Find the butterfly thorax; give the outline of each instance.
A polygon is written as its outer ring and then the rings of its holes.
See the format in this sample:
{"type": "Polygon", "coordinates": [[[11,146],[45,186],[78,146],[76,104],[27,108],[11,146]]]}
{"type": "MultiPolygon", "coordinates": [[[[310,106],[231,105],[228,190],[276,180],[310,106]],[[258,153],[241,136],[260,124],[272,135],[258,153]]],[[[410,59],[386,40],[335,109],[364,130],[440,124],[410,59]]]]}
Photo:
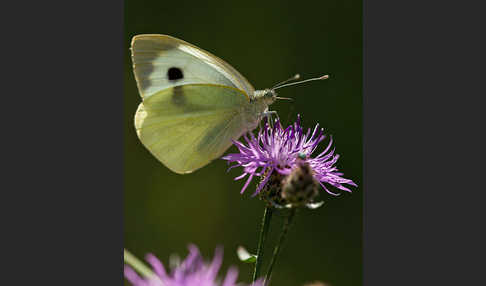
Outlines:
{"type": "Polygon", "coordinates": [[[250,104],[244,107],[244,111],[242,113],[245,118],[243,119],[246,121],[247,131],[250,131],[256,128],[258,124],[268,111],[268,106],[275,101],[276,93],[272,90],[267,89],[263,90],[256,90],[252,96],[250,96],[250,104]]]}

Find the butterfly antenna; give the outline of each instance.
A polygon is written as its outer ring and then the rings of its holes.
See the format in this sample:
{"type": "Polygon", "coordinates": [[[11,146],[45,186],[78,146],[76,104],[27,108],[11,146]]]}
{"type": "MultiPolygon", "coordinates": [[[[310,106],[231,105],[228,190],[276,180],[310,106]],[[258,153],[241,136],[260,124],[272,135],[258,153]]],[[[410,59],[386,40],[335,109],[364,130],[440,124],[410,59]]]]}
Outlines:
{"type": "MultiPolygon", "coordinates": [[[[324,76],[309,79],[296,82],[292,83],[277,85],[278,86],[271,89],[275,90],[284,87],[285,87],[289,86],[303,83],[311,81],[321,80],[328,79],[329,77],[329,75],[322,75],[324,76]]],[[[288,81],[289,80],[285,81],[288,82],[288,81]]]]}
{"type": "Polygon", "coordinates": [[[293,101],[293,99],[292,98],[280,97],[276,97],[274,98],[279,99],[293,101]]]}
{"type": "Polygon", "coordinates": [[[294,76],[288,79],[277,84],[273,87],[270,89],[275,89],[277,87],[290,81],[296,80],[300,78],[300,74],[295,74],[294,76]]]}

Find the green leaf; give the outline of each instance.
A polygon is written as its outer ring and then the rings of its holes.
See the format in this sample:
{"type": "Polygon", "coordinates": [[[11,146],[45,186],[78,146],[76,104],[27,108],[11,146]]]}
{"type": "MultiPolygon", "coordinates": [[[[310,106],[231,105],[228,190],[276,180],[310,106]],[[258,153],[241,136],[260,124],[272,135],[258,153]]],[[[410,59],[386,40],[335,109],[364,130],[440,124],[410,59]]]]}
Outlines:
{"type": "Polygon", "coordinates": [[[239,246],[237,249],[237,255],[239,259],[243,262],[248,263],[255,263],[257,259],[257,256],[253,254],[250,254],[243,246],[239,246]]]}
{"type": "Polygon", "coordinates": [[[124,250],[124,260],[125,264],[129,265],[135,270],[145,277],[150,277],[154,275],[154,274],[150,268],[148,267],[131,253],[125,249],[124,250]]]}

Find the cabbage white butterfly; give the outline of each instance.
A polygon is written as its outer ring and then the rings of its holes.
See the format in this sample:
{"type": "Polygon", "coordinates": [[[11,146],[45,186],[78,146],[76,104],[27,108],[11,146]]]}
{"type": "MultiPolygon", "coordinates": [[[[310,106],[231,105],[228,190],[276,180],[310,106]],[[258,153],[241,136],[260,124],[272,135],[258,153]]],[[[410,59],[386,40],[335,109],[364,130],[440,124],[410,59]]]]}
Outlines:
{"type": "Polygon", "coordinates": [[[180,174],[190,173],[206,165],[223,154],[232,144],[231,140],[236,140],[243,134],[256,128],[262,118],[276,112],[268,110],[268,106],[278,99],[275,89],[312,80],[326,79],[326,76],[289,84],[283,84],[291,80],[298,79],[298,75],[269,89],[257,90],[236,70],[221,59],[208,52],[186,42],[167,35],[147,34],[133,37],[131,47],[133,69],[139,92],[142,98],[135,115],[135,128],[140,141],[156,158],[171,170],[180,174]]]}

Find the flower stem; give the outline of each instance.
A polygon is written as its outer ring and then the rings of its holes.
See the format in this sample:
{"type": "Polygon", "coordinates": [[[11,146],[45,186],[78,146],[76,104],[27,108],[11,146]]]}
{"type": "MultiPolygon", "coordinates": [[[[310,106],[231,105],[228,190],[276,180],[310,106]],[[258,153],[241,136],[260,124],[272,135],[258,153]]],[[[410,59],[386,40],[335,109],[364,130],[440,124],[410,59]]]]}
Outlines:
{"type": "Polygon", "coordinates": [[[257,253],[257,259],[255,263],[255,266],[252,281],[253,283],[258,279],[263,259],[264,249],[264,245],[269,228],[272,215],[273,212],[271,207],[267,206],[266,205],[264,212],[259,238],[257,253]]]}
{"type": "Polygon", "coordinates": [[[275,246],[273,256],[270,263],[267,273],[265,277],[264,285],[268,285],[266,284],[269,283],[273,269],[277,260],[280,250],[284,242],[289,229],[291,225],[292,221],[295,216],[296,212],[296,208],[292,208],[283,226],[277,245],[275,246]]]}
{"type": "Polygon", "coordinates": [[[129,265],[135,270],[145,277],[150,277],[154,274],[151,269],[133,255],[128,251],[124,248],[124,262],[129,265]]]}

